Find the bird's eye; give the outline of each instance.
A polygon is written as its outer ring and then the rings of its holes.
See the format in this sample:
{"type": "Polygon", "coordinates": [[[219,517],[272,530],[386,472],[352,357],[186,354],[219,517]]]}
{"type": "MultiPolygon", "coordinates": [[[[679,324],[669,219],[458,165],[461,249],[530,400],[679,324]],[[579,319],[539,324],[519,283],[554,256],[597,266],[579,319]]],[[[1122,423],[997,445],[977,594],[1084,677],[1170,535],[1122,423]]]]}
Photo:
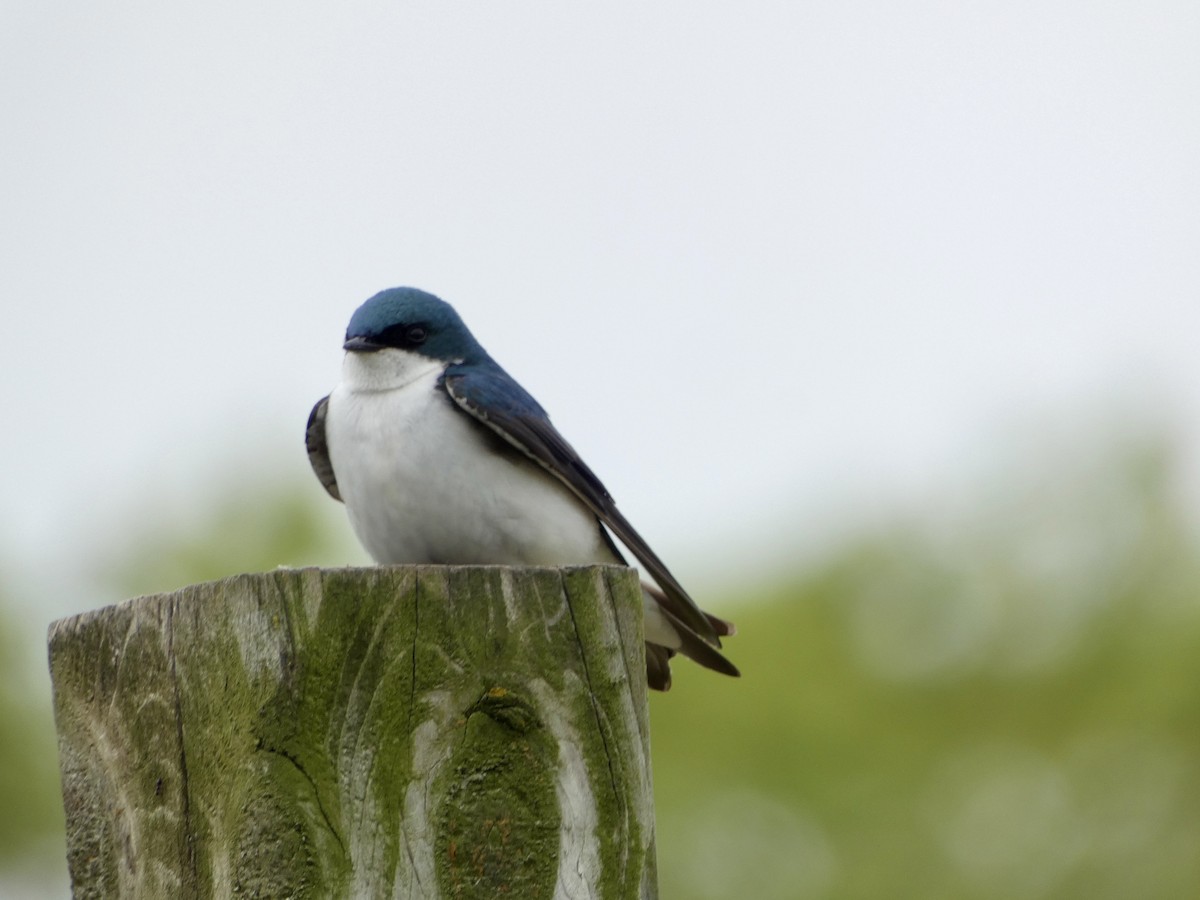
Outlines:
{"type": "Polygon", "coordinates": [[[418,345],[424,343],[427,337],[427,332],[424,326],[418,325],[410,325],[405,332],[405,338],[408,343],[418,345]]]}

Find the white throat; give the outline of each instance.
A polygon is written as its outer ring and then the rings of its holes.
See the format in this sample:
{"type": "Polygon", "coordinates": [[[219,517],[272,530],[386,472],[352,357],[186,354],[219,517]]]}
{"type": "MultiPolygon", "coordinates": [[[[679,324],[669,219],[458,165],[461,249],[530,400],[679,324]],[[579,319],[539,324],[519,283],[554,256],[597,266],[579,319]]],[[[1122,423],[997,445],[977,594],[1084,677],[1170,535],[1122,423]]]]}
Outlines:
{"type": "Polygon", "coordinates": [[[350,390],[356,392],[379,392],[393,390],[404,387],[445,366],[445,362],[408,351],[390,347],[372,352],[346,352],[343,362],[342,375],[343,384],[350,390]]]}

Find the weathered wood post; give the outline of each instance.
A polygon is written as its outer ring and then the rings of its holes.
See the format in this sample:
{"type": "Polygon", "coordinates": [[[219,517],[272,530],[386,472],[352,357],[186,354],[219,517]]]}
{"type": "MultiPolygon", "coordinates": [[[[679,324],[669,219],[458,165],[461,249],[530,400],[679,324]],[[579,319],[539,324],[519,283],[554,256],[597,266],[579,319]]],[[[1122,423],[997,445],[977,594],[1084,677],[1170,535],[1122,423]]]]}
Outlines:
{"type": "Polygon", "coordinates": [[[340,897],[359,898],[653,898],[657,895],[640,593],[636,572],[618,567],[559,569],[423,566],[282,571],[237,577],[131,601],[54,623],[49,635],[73,893],[76,898],[340,897]]]}

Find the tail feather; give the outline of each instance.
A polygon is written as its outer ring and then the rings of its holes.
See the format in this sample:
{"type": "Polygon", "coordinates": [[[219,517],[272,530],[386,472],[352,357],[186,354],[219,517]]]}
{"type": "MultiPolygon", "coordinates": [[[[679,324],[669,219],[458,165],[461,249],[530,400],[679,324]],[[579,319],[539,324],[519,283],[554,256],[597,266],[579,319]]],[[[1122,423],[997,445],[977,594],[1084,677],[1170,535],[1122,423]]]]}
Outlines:
{"type": "Polygon", "coordinates": [[[671,675],[669,661],[676,651],[654,644],[646,643],[647,685],[652,689],[666,692],[671,688],[671,675]]]}
{"type": "Polygon", "coordinates": [[[705,612],[705,616],[719,637],[727,637],[736,635],[737,632],[735,624],[709,613],[705,612]]]}
{"type": "Polygon", "coordinates": [[[681,642],[679,653],[709,669],[734,677],[740,677],[740,671],[722,653],[705,641],[668,611],[663,610],[678,632],[681,642]]]}
{"type": "MultiPolygon", "coordinates": [[[[647,669],[648,685],[655,690],[668,690],[671,682],[669,660],[678,652],[706,668],[734,677],[740,677],[740,672],[713,644],[703,638],[671,612],[669,608],[659,601],[664,596],[658,588],[643,582],[643,589],[652,601],[658,605],[659,612],[666,618],[678,636],[680,642],[679,651],[647,642],[647,669]]],[[[710,614],[704,613],[718,636],[731,636],[737,632],[733,623],[710,614]]]]}

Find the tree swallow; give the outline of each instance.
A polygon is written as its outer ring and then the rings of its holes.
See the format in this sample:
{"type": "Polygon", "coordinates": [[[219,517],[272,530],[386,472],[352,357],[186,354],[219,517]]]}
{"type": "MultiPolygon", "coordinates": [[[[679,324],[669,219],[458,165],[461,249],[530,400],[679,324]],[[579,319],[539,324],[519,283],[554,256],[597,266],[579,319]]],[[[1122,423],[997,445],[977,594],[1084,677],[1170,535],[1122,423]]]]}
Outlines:
{"type": "Polygon", "coordinates": [[[702,611],[618,509],[603,484],[555,428],[543,408],[487,354],[449,304],[426,292],[401,286],[378,293],[353,312],[345,338],[342,377],[338,387],[314,406],[306,428],[306,445],[313,470],[331,497],[344,502],[355,534],[372,557],[380,564],[487,564],[559,566],[625,562],[608,531],[631,551],[658,586],[643,583],[648,685],[661,691],[670,687],[669,659],[678,652],[715,671],[737,676],[739,671],[719,651],[720,637],[734,634],[732,624],[702,611]]]}

